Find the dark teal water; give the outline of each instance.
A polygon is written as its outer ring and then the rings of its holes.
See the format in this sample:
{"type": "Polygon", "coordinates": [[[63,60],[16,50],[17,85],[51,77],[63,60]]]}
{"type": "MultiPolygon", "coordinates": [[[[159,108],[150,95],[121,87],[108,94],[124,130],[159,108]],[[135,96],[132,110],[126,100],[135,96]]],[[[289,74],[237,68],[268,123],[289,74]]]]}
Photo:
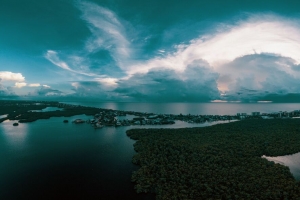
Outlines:
{"type": "MultiPolygon", "coordinates": [[[[82,124],[76,125],[71,123],[67,124],[62,123],[64,118],[52,118],[48,120],[41,120],[28,124],[21,124],[17,127],[12,126],[12,122],[5,122],[0,125],[0,199],[97,199],[101,198],[110,199],[120,199],[124,197],[133,199],[142,198],[134,192],[130,179],[131,172],[137,168],[131,163],[131,159],[134,153],[133,146],[134,141],[130,140],[125,133],[125,128],[121,127],[117,129],[112,127],[99,130],[95,130],[87,124],[82,124]]],[[[86,118],[86,116],[75,116],[68,119],[72,120],[76,118],[86,118]]]]}
{"type": "Polygon", "coordinates": [[[39,110],[32,110],[32,112],[47,112],[52,111],[63,110],[63,108],[53,107],[46,107],[45,109],[39,110]]]}
{"type": "Polygon", "coordinates": [[[161,114],[180,114],[209,115],[235,115],[238,113],[246,113],[251,114],[251,112],[271,113],[281,111],[289,111],[300,110],[300,103],[131,103],[123,102],[125,103],[103,102],[86,102],[64,102],[71,104],[78,104],[88,106],[119,110],[133,111],[154,113],[161,114]]]}
{"type": "Polygon", "coordinates": [[[130,162],[135,153],[133,147],[134,141],[127,137],[125,133],[127,129],[143,127],[144,128],[156,127],[173,128],[211,125],[214,123],[207,123],[199,125],[176,121],[176,125],[152,126],[106,127],[95,130],[88,124],[81,124],[63,123],[64,119],[71,121],[77,118],[88,119],[92,117],[81,115],[68,118],[51,118],[47,120],[40,120],[30,123],[20,124],[16,127],[12,125],[15,121],[5,121],[0,124],[0,199],[114,199],[153,199],[153,195],[137,195],[134,190],[134,186],[131,182],[131,173],[138,168],[130,162]]]}

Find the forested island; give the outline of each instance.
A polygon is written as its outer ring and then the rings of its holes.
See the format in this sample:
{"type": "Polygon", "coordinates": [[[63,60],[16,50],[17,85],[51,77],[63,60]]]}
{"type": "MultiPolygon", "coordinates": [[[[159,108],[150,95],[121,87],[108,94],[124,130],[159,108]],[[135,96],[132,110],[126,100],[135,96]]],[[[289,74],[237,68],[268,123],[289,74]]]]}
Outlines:
{"type": "Polygon", "coordinates": [[[134,148],[137,152],[132,161],[141,167],[132,174],[132,180],[135,184],[135,188],[138,193],[149,192],[156,194],[157,199],[279,199],[300,199],[300,183],[296,181],[290,172],[288,167],[268,161],[260,156],[281,156],[300,152],[300,119],[275,119],[269,120],[257,119],[255,120],[247,120],[201,128],[163,129],[133,129],[127,131],[127,135],[131,138],[138,141],[134,144],[134,148]]]}

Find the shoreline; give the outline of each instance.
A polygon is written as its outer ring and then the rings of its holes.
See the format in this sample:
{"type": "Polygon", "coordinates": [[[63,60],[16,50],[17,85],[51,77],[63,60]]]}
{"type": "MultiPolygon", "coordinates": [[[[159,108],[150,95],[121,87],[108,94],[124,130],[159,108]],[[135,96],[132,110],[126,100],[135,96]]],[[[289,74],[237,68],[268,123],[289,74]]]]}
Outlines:
{"type": "Polygon", "coordinates": [[[213,126],[189,129],[184,128],[180,129],[132,129],[127,131],[127,135],[132,139],[136,141],[134,148],[137,153],[133,157],[132,162],[140,167],[137,171],[133,172],[132,180],[135,184],[135,188],[138,193],[155,193],[158,199],[170,198],[187,199],[220,199],[224,198],[241,199],[282,199],[286,198],[291,199],[296,199],[300,198],[300,182],[295,180],[288,167],[267,160],[261,157],[264,155],[271,156],[277,156],[290,155],[300,152],[300,135],[297,130],[300,119],[290,120],[285,120],[275,119],[273,120],[250,120],[240,121],[236,123],[220,124],[213,126]]]}
{"type": "Polygon", "coordinates": [[[100,113],[102,113],[102,118],[107,118],[110,120],[105,122],[102,119],[101,124],[106,125],[143,125],[172,124],[175,120],[184,121],[190,123],[201,124],[207,122],[228,121],[237,120],[260,119],[287,119],[300,117],[300,111],[296,110],[291,112],[284,112],[268,113],[252,112],[252,114],[242,113],[238,113],[235,115],[202,115],[180,114],[160,114],[144,112],[116,110],[71,104],[62,103],[54,101],[31,101],[9,100],[0,100],[0,115],[8,115],[0,119],[0,123],[7,119],[12,120],[16,120],[20,123],[32,122],[41,119],[48,119],[51,117],[68,117],[76,115],[81,115],[83,114],[94,117],[94,119],[98,118],[100,113]],[[124,121],[117,124],[117,120],[113,117],[121,116],[125,116],[127,115],[131,115],[141,119],[137,119],[130,121],[124,121]],[[48,107],[56,107],[57,110],[42,112],[32,112],[47,108],[48,107]]]}

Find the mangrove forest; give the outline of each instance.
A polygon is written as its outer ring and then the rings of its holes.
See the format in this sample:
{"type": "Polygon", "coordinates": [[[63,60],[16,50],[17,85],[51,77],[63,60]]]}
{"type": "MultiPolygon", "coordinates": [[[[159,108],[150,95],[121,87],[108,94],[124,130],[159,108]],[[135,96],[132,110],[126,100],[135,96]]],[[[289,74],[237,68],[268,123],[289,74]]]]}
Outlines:
{"type": "Polygon", "coordinates": [[[127,135],[132,139],[137,140],[133,147],[137,153],[132,159],[133,163],[141,167],[132,174],[132,180],[135,184],[135,188],[138,193],[155,193],[157,199],[260,199],[300,199],[300,185],[291,174],[288,167],[268,161],[260,156],[281,156],[300,152],[300,119],[272,119],[268,120],[258,119],[254,119],[224,124],[219,124],[214,126],[199,128],[165,129],[133,129],[127,131],[127,135]]]}

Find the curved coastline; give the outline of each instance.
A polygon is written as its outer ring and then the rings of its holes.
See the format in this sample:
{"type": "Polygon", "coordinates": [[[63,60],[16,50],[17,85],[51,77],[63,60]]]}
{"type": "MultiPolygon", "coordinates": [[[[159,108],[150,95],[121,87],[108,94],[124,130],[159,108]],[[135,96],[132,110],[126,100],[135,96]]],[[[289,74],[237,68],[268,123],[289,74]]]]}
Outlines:
{"type": "MultiPolygon", "coordinates": [[[[149,121],[147,125],[168,124],[172,124],[175,120],[184,121],[189,123],[202,124],[206,122],[219,122],[226,121],[230,122],[233,120],[258,119],[276,119],[278,118],[283,119],[300,117],[300,110],[296,110],[289,112],[281,112],[283,111],[268,113],[252,112],[251,114],[243,113],[238,113],[234,115],[212,115],[204,114],[206,115],[192,114],[159,114],[151,112],[142,112],[118,110],[94,107],[63,103],[52,101],[34,101],[0,100],[0,117],[0,123],[6,120],[16,120],[21,123],[32,122],[41,119],[48,119],[51,117],[68,117],[83,114],[96,117],[97,114],[101,113],[107,117],[112,119],[111,117],[131,115],[137,117],[137,118],[129,123],[131,125],[145,125],[149,121]],[[136,120],[139,116],[140,120],[136,120]],[[57,110],[54,109],[56,106],[57,110]]],[[[128,125],[128,123],[124,121],[123,125],[128,125]]]]}
{"type": "MultiPolygon", "coordinates": [[[[16,120],[20,123],[24,123],[31,122],[35,121],[39,119],[48,119],[51,117],[67,117],[84,114],[88,116],[91,116],[98,120],[103,119],[102,123],[105,123],[105,125],[116,125],[117,123],[116,119],[113,117],[131,115],[136,117],[132,120],[128,121],[123,121],[122,125],[153,125],[174,124],[175,120],[184,121],[190,123],[196,123],[198,124],[208,122],[225,121],[229,121],[241,119],[237,116],[231,115],[185,115],[181,114],[177,115],[171,114],[160,114],[130,111],[115,110],[109,109],[92,107],[77,105],[67,104],[58,102],[46,101],[14,101],[0,100],[0,115],[6,115],[6,117],[0,119],[0,123],[6,120],[16,120]],[[43,109],[47,110],[48,107],[55,107],[59,108],[56,110],[41,112],[36,112],[43,109]],[[103,120],[107,117],[107,121],[103,120]]],[[[257,117],[255,116],[247,116],[250,118],[257,117]]]]}
{"type": "Polygon", "coordinates": [[[300,119],[288,120],[283,120],[275,119],[273,120],[248,120],[225,124],[221,124],[208,127],[188,129],[136,129],[127,131],[127,135],[132,139],[137,140],[134,146],[137,153],[133,158],[132,162],[140,166],[138,170],[133,173],[132,180],[135,184],[135,188],[138,193],[150,192],[155,193],[158,199],[166,199],[170,198],[179,199],[282,199],[296,199],[300,198],[300,184],[292,175],[288,167],[269,161],[261,157],[262,155],[273,156],[278,156],[294,154],[300,151],[300,134],[298,126],[300,119]]]}

